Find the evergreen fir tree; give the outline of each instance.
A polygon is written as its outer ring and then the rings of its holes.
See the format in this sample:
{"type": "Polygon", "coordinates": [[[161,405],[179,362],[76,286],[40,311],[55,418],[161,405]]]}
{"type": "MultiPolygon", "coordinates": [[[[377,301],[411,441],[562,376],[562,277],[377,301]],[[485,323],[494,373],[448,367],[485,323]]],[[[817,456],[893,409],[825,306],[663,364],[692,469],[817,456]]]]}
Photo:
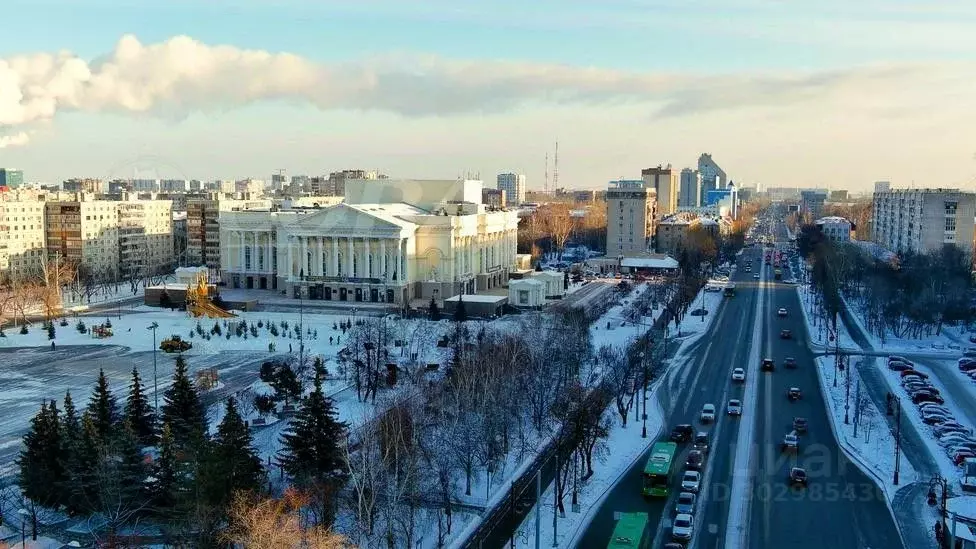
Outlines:
{"type": "Polygon", "coordinates": [[[299,487],[319,486],[326,484],[340,485],[344,478],[344,459],[340,448],[345,438],[347,424],[339,421],[333,400],[325,395],[322,389],[323,368],[318,368],[315,374],[314,389],[303,401],[301,407],[283,436],[284,447],[279,459],[283,467],[299,487]]]}
{"type": "Polygon", "coordinates": [[[17,461],[19,468],[19,486],[22,493],[38,505],[53,506],[61,502],[60,496],[65,476],[60,456],[62,449],[59,417],[55,402],[51,401],[50,405],[42,403],[41,408],[31,421],[30,429],[23,437],[23,448],[17,461]]]}
{"type": "Polygon", "coordinates": [[[164,422],[161,431],[158,458],[154,461],[153,474],[154,480],[151,486],[152,498],[157,509],[171,509],[177,504],[179,492],[179,483],[178,466],[176,458],[176,450],[170,426],[164,422]]]}
{"type": "Polygon", "coordinates": [[[144,392],[137,369],[133,367],[130,387],[123,414],[123,418],[129,425],[141,446],[153,446],[156,442],[155,420],[154,412],[150,406],[147,396],[144,392]]]}
{"type": "Polygon", "coordinates": [[[113,493],[113,499],[128,508],[132,508],[140,502],[147,491],[145,487],[146,478],[148,472],[142,451],[142,444],[137,433],[132,425],[127,421],[123,421],[113,446],[110,472],[117,481],[117,493],[113,493]]]}
{"type": "Polygon", "coordinates": [[[71,475],[69,479],[70,487],[70,503],[69,508],[77,512],[93,513],[101,508],[100,491],[98,485],[98,476],[101,465],[103,450],[102,441],[94,417],[86,410],[81,420],[80,438],[72,460],[71,475]]]}
{"type": "Polygon", "coordinates": [[[463,299],[463,295],[459,295],[459,298],[457,306],[454,312],[454,316],[453,320],[456,322],[463,322],[467,320],[467,316],[463,299]]]}
{"type": "Polygon", "coordinates": [[[63,417],[61,423],[61,439],[62,447],[61,458],[65,476],[60,487],[61,499],[71,514],[79,513],[85,510],[83,493],[76,485],[76,481],[83,472],[81,461],[82,425],[69,390],[64,396],[63,417]]]}
{"type": "Polygon", "coordinates": [[[435,300],[432,296],[428,307],[429,309],[429,319],[436,322],[440,320],[440,312],[435,300]]]}
{"type": "Polygon", "coordinates": [[[49,340],[54,340],[56,335],[54,323],[49,321],[46,328],[49,340]]]}
{"type": "Polygon", "coordinates": [[[564,272],[564,290],[568,290],[569,289],[570,281],[569,271],[567,270],[565,271],[564,272]]]}
{"type": "Polygon", "coordinates": [[[111,391],[103,369],[100,369],[98,380],[89,401],[87,411],[91,417],[97,433],[103,444],[111,440],[113,436],[115,428],[120,420],[117,402],[111,391]]]}
{"type": "Polygon", "coordinates": [[[182,450],[192,449],[200,445],[207,432],[205,411],[200,401],[199,395],[188,374],[187,365],[183,356],[178,356],[172,384],[166,391],[164,395],[164,403],[162,407],[162,421],[170,426],[174,443],[176,447],[182,450]]]}
{"type": "Polygon", "coordinates": [[[231,396],[226,403],[225,414],[212,441],[203,479],[201,480],[207,499],[210,504],[220,508],[227,506],[236,492],[259,490],[262,484],[263,470],[262,464],[253,447],[252,437],[249,429],[238,412],[236,400],[231,396]]]}

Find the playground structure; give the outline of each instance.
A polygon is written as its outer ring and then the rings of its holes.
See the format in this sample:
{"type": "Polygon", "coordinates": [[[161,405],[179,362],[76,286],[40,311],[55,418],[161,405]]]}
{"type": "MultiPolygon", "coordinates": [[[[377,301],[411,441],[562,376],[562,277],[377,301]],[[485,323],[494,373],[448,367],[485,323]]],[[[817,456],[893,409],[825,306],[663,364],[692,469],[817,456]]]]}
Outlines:
{"type": "Polygon", "coordinates": [[[209,391],[219,386],[219,375],[216,367],[211,367],[197,371],[195,375],[196,379],[196,384],[199,389],[203,391],[209,391]]]}
{"type": "Polygon", "coordinates": [[[193,281],[187,285],[186,296],[186,309],[192,317],[227,318],[235,317],[236,315],[217,307],[213,302],[210,293],[210,287],[206,272],[199,272],[194,277],[193,281]]]}

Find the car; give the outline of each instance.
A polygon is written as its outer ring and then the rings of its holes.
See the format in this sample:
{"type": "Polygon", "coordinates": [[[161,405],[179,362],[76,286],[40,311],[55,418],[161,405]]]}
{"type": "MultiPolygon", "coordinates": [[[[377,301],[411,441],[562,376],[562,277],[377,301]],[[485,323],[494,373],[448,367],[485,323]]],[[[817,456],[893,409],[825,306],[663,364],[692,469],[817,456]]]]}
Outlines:
{"type": "Polygon", "coordinates": [[[772,359],[766,358],[762,360],[760,370],[766,372],[766,371],[771,372],[775,370],[775,365],[772,359]]]}
{"type": "Polygon", "coordinates": [[[926,374],[915,370],[903,370],[900,375],[903,379],[909,376],[914,376],[923,379],[927,379],[930,377],[926,374]]]}
{"type": "Polygon", "coordinates": [[[693,514],[697,499],[697,494],[690,492],[680,492],[678,496],[675,508],[676,514],[693,514]]]}
{"type": "Polygon", "coordinates": [[[781,446],[782,451],[787,452],[798,452],[798,437],[795,432],[790,432],[784,436],[781,446]]]}
{"type": "Polygon", "coordinates": [[[789,285],[793,285],[797,284],[797,283],[796,279],[791,278],[787,278],[789,279],[783,280],[783,283],[789,285]]]}
{"type": "Polygon", "coordinates": [[[716,409],[714,404],[709,404],[704,405],[701,411],[700,416],[700,422],[705,423],[709,423],[715,420],[716,409]]]}
{"type": "Polygon", "coordinates": [[[792,339],[792,334],[791,330],[787,329],[783,329],[780,333],[780,338],[783,339],[792,339]]]}
{"type": "Polygon", "coordinates": [[[755,275],[754,273],[753,279],[758,280],[760,279],[760,274],[756,273],[755,275]]]}
{"type": "Polygon", "coordinates": [[[797,368],[797,363],[795,358],[793,357],[786,357],[784,360],[784,366],[789,369],[793,369],[797,368]]]}
{"type": "Polygon", "coordinates": [[[699,492],[701,477],[700,473],[697,471],[685,471],[682,478],[680,486],[683,491],[687,491],[695,493],[699,492]]]}
{"type": "Polygon", "coordinates": [[[904,385],[905,390],[910,394],[914,394],[920,392],[930,392],[934,394],[938,394],[938,392],[935,388],[928,384],[915,382],[916,383],[908,383],[904,385]]]}
{"type": "MultiPolygon", "coordinates": [[[[922,384],[928,383],[927,380],[915,375],[908,375],[910,376],[905,376],[901,378],[901,382],[902,386],[906,386],[906,384],[914,382],[919,383],[924,383],[922,384]]],[[[904,372],[911,372],[911,370],[907,370],[904,372]]]]}
{"type": "Polygon", "coordinates": [[[951,420],[943,423],[933,428],[933,431],[936,436],[940,436],[951,433],[957,433],[969,435],[971,434],[971,430],[965,426],[960,424],[957,422],[951,420]]]}
{"type": "Polygon", "coordinates": [[[794,401],[802,399],[802,393],[800,389],[796,387],[790,387],[787,392],[787,396],[790,401],[794,401]]]}
{"type": "Polygon", "coordinates": [[[888,360],[889,362],[894,361],[896,361],[908,364],[911,366],[914,366],[914,363],[906,358],[898,355],[890,355],[888,356],[888,360]]]}
{"type": "Polygon", "coordinates": [[[965,372],[976,370],[976,361],[972,362],[971,362],[960,364],[958,367],[960,371],[965,372]]]}
{"type": "Polygon", "coordinates": [[[672,538],[676,540],[687,541],[692,538],[694,527],[694,519],[692,515],[688,514],[680,514],[676,516],[672,525],[672,538]]]}
{"type": "Polygon", "coordinates": [[[693,450],[688,453],[686,460],[686,465],[687,469],[692,470],[700,470],[703,468],[705,459],[704,460],[704,455],[701,451],[697,450],[693,450]]]}
{"type": "Polygon", "coordinates": [[[922,422],[931,425],[937,425],[945,422],[952,418],[951,416],[938,412],[926,412],[922,414],[922,422]]]}
{"type": "Polygon", "coordinates": [[[744,269],[747,272],[751,272],[752,270],[752,269],[751,265],[746,265],[744,269]]]}
{"type": "Polygon", "coordinates": [[[919,402],[915,400],[917,397],[924,396],[933,397],[934,400],[927,400],[930,402],[936,402],[940,404],[945,404],[938,390],[931,388],[918,388],[920,389],[909,390],[909,393],[912,398],[914,403],[918,404],[919,402]]]}
{"type": "Polygon", "coordinates": [[[971,451],[976,451],[976,442],[954,442],[947,445],[947,451],[958,451],[962,450],[971,451]]]}
{"type": "Polygon", "coordinates": [[[793,428],[795,432],[800,433],[806,433],[808,426],[808,419],[801,417],[795,417],[793,421],[793,428]]]}
{"type": "Polygon", "coordinates": [[[804,468],[798,467],[791,467],[789,475],[789,484],[793,486],[798,486],[805,487],[807,484],[807,474],[804,468]]]}
{"type": "Polygon", "coordinates": [[[745,381],[745,370],[742,368],[734,368],[732,372],[731,377],[732,381],[741,382],[745,381]]]}
{"type": "Polygon", "coordinates": [[[727,414],[731,416],[742,416],[742,405],[740,400],[736,399],[731,399],[727,406],[727,414]]]}
{"type": "Polygon", "coordinates": [[[889,369],[893,371],[904,371],[912,369],[912,365],[908,364],[898,361],[889,361],[888,364],[889,369]]]}
{"type": "Polygon", "coordinates": [[[976,457],[976,452],[971,451],[967,450],[958,450],[960,451],[953,452],[951,456],[955,465],[959,466],[964,464],[967,460],[976,457]]]}
{"type": "Polygon", "coordinates": [[[947,446],[954,443],[960,443],[973,442],[974,440],[968,435],[961,433],[949,433],[939,437],[939,444],[943,446],[947,446]]]}
{"type": "Polygon", "coordinates": [[[776,314],[780,317],[786,317],[788,314],[787,309],[783,308],[779,308],[776,314]]]}
{"type": "Polygon", "coordinates": [[[670,440],[674,442],[687,442],[691,440],[694,434],[694,429],[692,425],[688,424],[679,424],[671,431],[670,440]]]}
{"type": "Polygon", "coordinates": [[[709,443],[709,438],[707,433],[700,431],[695,434],[693,445],[693,450],[698,450],[705,454],[709,452],[710,448],[709,443]]]}
{"type": "Polygon", "coordinates": [[[950,411],[943,406],[934,403],[922,402],[918,407],[921,413],[941,413],[945,415],[951,415],[950,411]]]}

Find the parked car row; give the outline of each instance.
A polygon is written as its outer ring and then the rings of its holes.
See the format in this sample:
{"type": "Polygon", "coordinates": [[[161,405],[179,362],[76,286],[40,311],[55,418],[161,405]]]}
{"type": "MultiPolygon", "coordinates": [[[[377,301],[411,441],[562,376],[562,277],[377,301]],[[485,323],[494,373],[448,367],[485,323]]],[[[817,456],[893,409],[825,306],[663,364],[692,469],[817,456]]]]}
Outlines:
{"type": "MultiPolygon", "coordinates": [[[[705,432],[696,432],[691,424],[682,424],[676,426],[671,433],[670,439],[675,442],[682,443],[691,442],[693,445],[685,460],[685,469],[681,477],[680,490],[675,507],[675,518],[672,524],[672,538],[675,542],[688,543],[693,536],[695,527],[694,520],[695,509],[703,478],[702,473],[710,448],[709,435],[705,432]]],[[[714,421],[715,408],[714,404],[705,404],[699,418],[702,423],[708,423],[714,421]]]]}
{"type": "MultiPolygon", "coordinates": [[[[973,437],[971,429],[957,421],[946,406],[939,389],[932,384],[928,375],[916,369],[913,362],[903,357],[893,355],[888,357],[888,368],[900,373],[900,384],[916,406],[923,423],[931,427],[933,435],[956,465],[961,465],[968,458],[976,458],[976,438],[973,437]]],[[[959,368],[963,369],[965,358],[959,360],[959,368]]]]}

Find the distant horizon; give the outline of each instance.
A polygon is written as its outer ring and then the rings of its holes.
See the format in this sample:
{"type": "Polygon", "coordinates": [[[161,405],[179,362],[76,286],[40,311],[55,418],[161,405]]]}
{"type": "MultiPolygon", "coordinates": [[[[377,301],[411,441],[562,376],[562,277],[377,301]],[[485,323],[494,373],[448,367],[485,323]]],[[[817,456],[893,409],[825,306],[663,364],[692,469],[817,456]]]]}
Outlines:
{"type": "Polygon", "coordinates": [[[22,169],[27,180],[53,182],[76,176],[109,179],[137,173],[167,178],[267,179],[280,168],[291,174],[321,174],[351,166],[383,166],[385,172],[446,179],[461,173],[525,173],[528,189],[542,189],[548,153],[551,175],[558,140],[560,185],[594,190],[617,178],[637,177],[643,167],[661,164],[695,168],[698,155],[707,150],[734,181],[747,185],[870,189],[875,180],[915,181],[931,187],[976,188],[976,148],[970,134],[976,123],[976,65],[970,53],[976,8],[950,0],[851,3],[829,0],[812,5],[788,5],[757,0],[701,0],[677,6],[655,0],[609,0],[596,4],[572,0],[541,0],[530,4],[501,0],[472,5],[433,0],[408,7],[389,0],[364,0],[360,3],[239,0],[144,2],[97,0],[80,4],[63,0],[9,0],[0,65],[0,166],[22,169]]]}

